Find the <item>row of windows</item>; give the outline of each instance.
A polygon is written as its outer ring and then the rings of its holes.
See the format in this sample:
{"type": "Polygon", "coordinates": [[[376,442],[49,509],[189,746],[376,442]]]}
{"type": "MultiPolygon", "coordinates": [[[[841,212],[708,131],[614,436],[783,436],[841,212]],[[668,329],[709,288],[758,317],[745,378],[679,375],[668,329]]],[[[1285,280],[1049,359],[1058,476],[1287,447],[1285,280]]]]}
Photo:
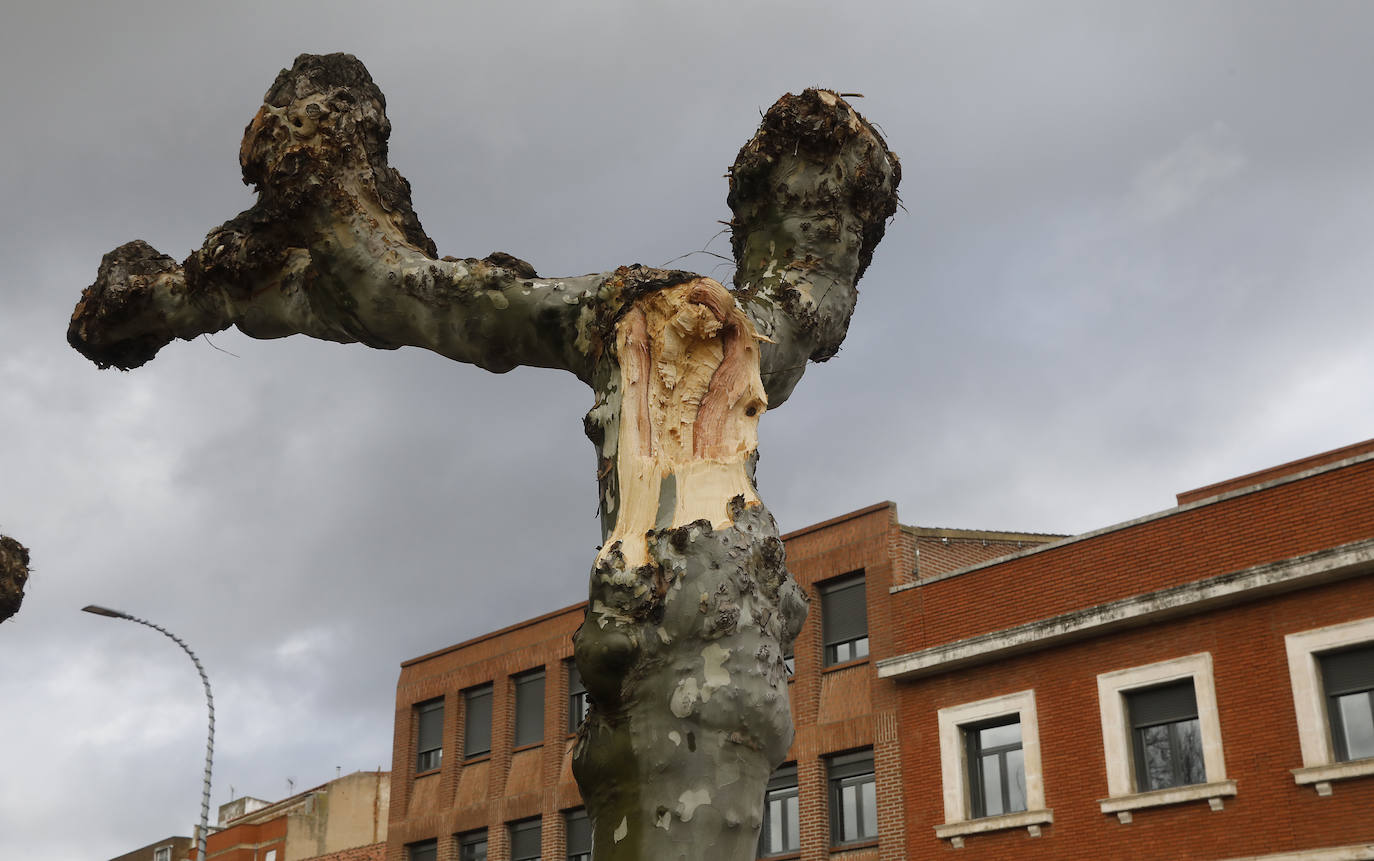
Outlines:
{"type": "MultiPolygon", "coordinates": [[[[822,634],[825,667],[869,656],[864,573],[858,572],[821,584],[822,634]]],[[[541,669],[512,677],[515,703],[514,747],[543,742],[545,672],[541,669]]],[[[465,761],[486,756],[491,752],[492,685],[488,683],[462,691],[464,716],[463,753],[465,761]]],[[[417,773],[439,769],[443,757],[444,700],[439,698],[415,706],[417,741],[415,767],[417,773]]],[[[574,733],[589,711],[590,701],[574,662],[568,659],[564,664],[568,680],[568,733],[574,733]]],[[[785,655],[789,672],[794,670],[793,655],[785,655]]]]}
{"type": "MultiPolygon", "coordinates": [[[[536,817],[510,823],[506,826],[509,839],[511,861],[541,861],[542,819],[536,817]]],[[[592,828],[585,809],[580,808],[564,813],[567,861],[590,861],[592,852],[592,828]]],[[[488,833],[485,828],[456,835],[459,861],[487,861],[488,833]]],[[[437,861],[438,840],[432,839],[411,844],[406,847],[406,861],[437,861]]]]}
{"type": "MultiPolygon", "coordinates": [[[[872,749],[858,751],[826,757],[831,842],[834,847],[877,840],[877,796],[872,749]]],[[[800,849],[800,798],[795,764],[786,764],[774,772],[766,789],[758,853],[760,858],[796,852],[800,849]]]]}
{"type": "MultiPolygon", "coordinates": [[[[512,677],[515,715],[514,722],[513,746],[517,748],[542,742],[544,738],[544,712],[545,674],[542,669],[512,677]]],[[[490,755],[492,739],[492,709],[493,685],[489,683],[463,690],[463,756],[466,761],[490,755]]],[[[444,729],[444,699],[439,698],[416,705],[414,709],[417,736],[415,770],[420,773],[438,769],[442,764],[444,729]]],[[[574,662],[564,661],[568,682],[568,733],[574,733],[590,709],[590,701],[574,662]]]]}
{"type": "MultiPolygon", "coordinates": [[[[1109,798],[1103,802],[1103,811],[1117,813],[1173,799],[1234,795],[1234,784],[1226,782],[1210,654],[1202,653],[1155,664],[1101,674],[1098,683],[1109,798]],[[1131,798],[1137,795],[1206,784],[1201,795],[1131,798]]],[[[936,829],[953,835],[948,824],[1045,808],[1034,694],[1033,690],[939,710],[942,768],[946,807],[946,826],[936,829]]],[[[1305,768],[1321,772],[1306,780],[1295,770],[1297,783],[1310,783],[1353,775],[1330,767],[1366,759],[1371,767],[1355,769],[1357,774],[1374,773],[1374,642],[1351,642],[1351,634],[1374,634],[1373,619],[1288,636],[1290,671],[1303,740],[1305,768]],[[1304,710],[1304,699],[1311,688],[1318,705],[1304,710]]]]}

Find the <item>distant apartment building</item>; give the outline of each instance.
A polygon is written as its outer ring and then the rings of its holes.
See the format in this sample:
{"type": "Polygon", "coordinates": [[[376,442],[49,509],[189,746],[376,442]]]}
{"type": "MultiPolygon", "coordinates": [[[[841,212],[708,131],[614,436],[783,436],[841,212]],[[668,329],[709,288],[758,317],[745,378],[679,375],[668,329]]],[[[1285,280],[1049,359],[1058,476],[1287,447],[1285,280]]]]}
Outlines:
{"type": "Polygon", "coordinates": [[[187,861],[195,855],[195,845],[192,838],[183,836],[170,836],[154,842],[131,852],[118,856],[110,861],[187,861]]]}
{"type": "MultiPolygon", "coordinates": [[[[1076,536],[912,527],[899,524],[895,504],[883,503],[784,535],[789,567],[811,598],[810,616],[794,647],[791,695],[796,741],[764,794],[759,857],[773,859],[880,861],[945,857],[1004,859],[1253,859],[1333,861],[1374,857],[1374,445],[1371,441],[1180,495],[1174,508],[1076,536]]],[[[387,861],[587,861],[590,831],[570,766],[573,733],[589,705],[572,662],[571,636],[584,619],[580,603],[406,662],[398,681],[387,861]]]]}
{"type": "Polygon", "coordinates": [[[220,806],[217,829],[208,835],[206,857],[214,861],[382,861],[385,854],[388,811],[390,803],[390,775],[386,772],[355,772],[273,803],[245,796],[220,806]]]}

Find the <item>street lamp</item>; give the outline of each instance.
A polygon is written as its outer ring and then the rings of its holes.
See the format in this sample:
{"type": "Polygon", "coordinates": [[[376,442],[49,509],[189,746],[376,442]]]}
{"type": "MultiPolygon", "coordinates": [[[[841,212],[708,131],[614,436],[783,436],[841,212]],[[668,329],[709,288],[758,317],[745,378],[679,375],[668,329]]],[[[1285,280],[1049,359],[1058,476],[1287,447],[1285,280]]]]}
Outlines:
{"type": "Polygon", "coordinates": [[[213,751],[214,729],[214,708],[210,684],[206,672],[195,654],[184,641],[164,628],[156,624],[120,611],[95,605],[88,605],[81,610],[97,615],[128,620],[152,628],[168,637],[184,650],[194,663],[204,686],[209,717],[200,824],[197,848],[199,861],[206,861],[206,837],[208,829],[208,819],[213,751]]]}

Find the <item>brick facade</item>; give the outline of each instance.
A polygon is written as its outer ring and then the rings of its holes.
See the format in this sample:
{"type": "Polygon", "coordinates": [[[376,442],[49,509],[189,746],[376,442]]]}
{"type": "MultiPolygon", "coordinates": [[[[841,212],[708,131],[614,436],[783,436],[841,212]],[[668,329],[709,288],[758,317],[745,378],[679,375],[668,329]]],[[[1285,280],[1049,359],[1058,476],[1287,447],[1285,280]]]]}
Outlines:
{"type": "MultiPolygon", "coordinates": [[[[1290,856],[1374,859],[1374,766],[1367,776],[1298,782],[1303,759],[1284,637],[1374,616],[1374,440],[1184,494],[1178,507],[1074,537],[903,526],[892,503],[879,504],[785,535],[789,568],[811,598],[810,618],[796,641],[790,694],[797,734],[788,758],[796,765],[801,849],[777,859],[872,861],[929,858],[956,850],[971,858],[1242,858],[1335,847],[1345,854],[1290,856]],[[1187,658],[1210,666],[1224,773],[1176,803],[1158,804],[1161,795],[1110,797],[1098,676],[1187,658]],[[947,823],[939,711],[1027,692],[1035,710],[1045,811],[1028,811],[1019,825],[992,818],[947,823]],[[833,845],[829,771],[833,756],[871,750],[876,781],[877,837],[833,845]],[[823,594],[828,583],[863,574],[869,656],[825,666],[823,594]]],[[[508,861],[510,823],[540,816],[544,859],[565,859],[564,815],[582,804],[570,769],[568,662],[585,607],[581,603],[403,663],[397,690],[388,861],[405,861],[408,846],[434,839],[439,861],[457,860],[457,835],[486,829],[490,861],[508,861]],[[513,676],[540,668],[545,673],[544,742],[513,750],[513,676]],[[463,761],[464,690],[492,684],[491,752],[463,761]],[[417,705],[438,698],[445,704],[441,767],[416,775],[417,705]]]]}

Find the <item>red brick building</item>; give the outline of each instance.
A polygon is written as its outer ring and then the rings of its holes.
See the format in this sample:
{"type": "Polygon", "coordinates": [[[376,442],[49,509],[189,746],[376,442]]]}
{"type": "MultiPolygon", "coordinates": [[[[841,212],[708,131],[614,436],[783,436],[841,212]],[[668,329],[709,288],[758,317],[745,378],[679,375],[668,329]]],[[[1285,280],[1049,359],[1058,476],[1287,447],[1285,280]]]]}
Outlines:
{"type": "Polygon", "coordinates": [[[1180,495],[1177,507],[997,560],[899,584],[890,596],[896,643],[891,655],[877,662],[877,676],[895,685],[905,789],[906,858],[940,858],[953,846],[977,858],[1341,859],[1374,857],[1374,443],[1370,441],[1180,495]]]}
{"type": "MultiPolygon", "coordinates": [[[[388,858],[392,861],[562,859],[584,861],[590,846],[580,796],[570,770],[572,738],[584,701],[572,662],[571,636],[583,620],[585,604],[578,604],[403,663],[397,692],[388,858]]],[[[812,598],[810,619],[796,642],[791,697],[797,732],[788,763],[777,773],[766,799],[764,838],[777,858],[830,858],[832,844],[845,846],[844,857],[857,861],[903,858],[905,850],[896,684],[876,679],[871,656],[896,654],[889,589],[909,580],[919,550],[922,570],[932,576],[959,565],[989,559],[1059,538],[1047,535],[911,528],[897,523],[895,504],[883,503],[785,535],[790,570],[812,598]],[[851,811],[844,823],[826,813],[833,793],[837,810],[851,811]]]]}
{"type": "MultiPolygon", "coordinates": [[[[812,597],[811,615],[796,644],[791,695],[797,740],[765,795],[761,855],[778,859],[869,861],[927,858],[952,851],[979,858],[1374,859],[1374,748],[1372,681],[1374,656],[1374,441],[1180,495],[1178,507],[1073,537],[902,526],[892,503],[883,503],[784,535],[790,569],[812,597]]],[[[397,691],[388,861],[584,861],[587,825],[570,768],[572,730],[585,703],[571,660],[571,639],[585,608],[578,604],[403,663],[397,691]]]]}

